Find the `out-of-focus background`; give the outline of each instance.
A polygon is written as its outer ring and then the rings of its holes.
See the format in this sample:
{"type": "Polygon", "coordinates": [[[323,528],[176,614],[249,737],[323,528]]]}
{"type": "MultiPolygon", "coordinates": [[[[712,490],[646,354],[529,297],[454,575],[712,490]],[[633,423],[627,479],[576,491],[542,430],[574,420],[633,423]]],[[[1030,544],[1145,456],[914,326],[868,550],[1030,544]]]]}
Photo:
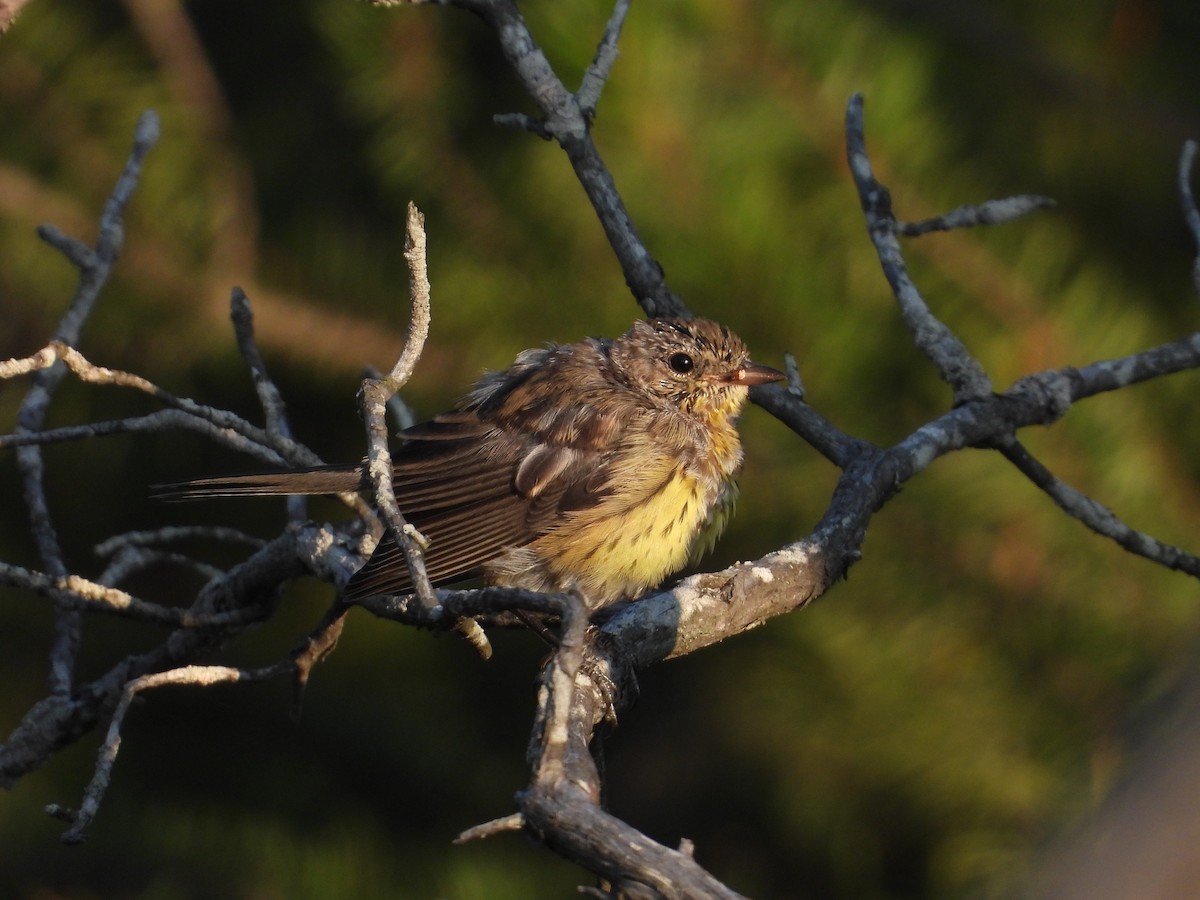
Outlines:
{"type": "MultiPolygon", "coordinates": [[[[254,396],[225,319],[231,285],[250,293],[263,349],[287,396],[297,434],[330,461],[356,460],[364,447],[354,396],[363,365],[390,366],[408,317],[401,223],[409,199],[427,212],[434,305],[432,337],[406,397],[422,416],[442,410],[486,368],[503,367],[522,347],[622,331],[638,313],[582,192],[556,147],[490,123],[493,113],[530,110],[482,23],[454,9],[380,9],[349,0],[33,0],[0,45],[0,359],[40,348],[73,292],[74,271],[33,233],[43,221],[90,240],[143,108],[158,109],[164,126],[128,215],[125,254],[81,345],[94,362],[143,373],[173,391],[254,416],[254,396]]],[[[1200,303],[1189,282],[1194,249],[1180,216],[1175,169],[1184,138],[1200,136],[1200,20],[1193,0],[749,2],[664,0],[634,4],[593,132],[642,234],[691,309],[734,326],[766,364],[795,353],[812,403],[847,431],[889,444],[945,409],[949,394],[904,331],[874,257],[843,162],[842,117],[849,94],[864,92],[872,157],[905,219],[1020,191],[1053,195],[1059,208],[1018,223],[908,242],[911,269],[935,311],[969,344],[1002,389],[1022,374],[1122,355],[1198,329],[1200,303]]],[[[952,898],[1019,891],[1055,836],[1088,819],[1121,778],[1196,660],[1200,605],[1195,582],[1131,556],[1071,521],[994,454],[969,451],[938,461],[878,515],[852,577],[811,608],[643,677],[641,699],[608,745],[611,809],[661,841],[694,840],[701,862],[743,894],[776,898],[952,898]]],[[[460,829],[509,812],[524,778],[534,672],[545,652],[530,635],[499,635],[495,659],[480,663],[464,644],[353,615],[337,652],[314,674],[301,724],[289,723],[286,684],[157,691],[131,712],[109,794],[85,846],[64,848],[44,803],[77,804],[100,738],[91,734],[0,798],[0,895],[23,898],[532,898],[570,896],[582,873],[517,837],[452,848],[460,829]]],[[[1085,402],[1058,425],[1022,435],[1054,471],[1163,540],[1200,548],[1200,379],[1188,374],[1085,402]]],[[[268,535],[284,515],[273,501],[162,507],[145,502],[148,483],[247,466],[190,435],[143,435],[47,449],[51,498],[77,571],[96,572],[93,545],[111,533],[181,521],[230,523],[268,535]]],[[[759,409],[743,419],[748,459],[740,514],[710,565],[753,557],[806,533],[824,509],[836,472],[759,409]]],[[[7,734],[44,690],[51,619],[45,599],[0,590],[0,733],[7,734]]],[[[568,83],[576,85],[609,13],[607,3],[561,0],[523,5],[536,37],[568,83]]],[[[311,583],[292,591],[278,620],[221,658],[247,664],[276,658],[320,616],[331,592],[311,583]]],[[[54,406],[53,425],[110,418],[153,407],[124,391],[67,385],[54,406]]],[[[0,455],[0,559],[36,566],[11,453],[0,455]]],[[[161,634],[111,618],[88,622],[82,676],[94,675],[161,634]]],[[[134,587],[168,603],[196,585],[167,571],[134,587]]],[[[0,430],[10,430],[24,384],[0,383],[0,430]]],[[[228,563],[227,548],[195,548],[228,563]]]]}

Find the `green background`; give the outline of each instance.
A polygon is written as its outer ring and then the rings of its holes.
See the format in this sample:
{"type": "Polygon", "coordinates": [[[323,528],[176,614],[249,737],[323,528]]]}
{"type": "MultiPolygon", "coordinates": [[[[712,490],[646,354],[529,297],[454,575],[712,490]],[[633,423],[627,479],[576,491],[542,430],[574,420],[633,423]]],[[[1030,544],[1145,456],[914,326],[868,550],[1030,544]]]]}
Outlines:
{"type": "MultiPolygon", "coordinates": [[[[409,199],[426,211],[434,305],[432,337],[406,396],[421,416],[442,410],[486,368],[503,367],[522,347],[623,331],[638,312],[566,159],[552,144],[490,124],[493,113],[530,110],[482,23],[456,9],[379,9],[351,1],[34,0],[0,44],[0,358],[30,354],[43,344],[73,291],[74,271],[32,231],[46,220],[90,241],[142,109],[158,109],[164,128],[129,212],[124,256],[81,345],[94,362],[145,374],[172,391],[255,416],[254,396],[225,321],[232,284],[250,293],[265,354],[288,399],[297,435],[329,460],[356,460],[364,444],[353,398],[364,362],[389,367],[408,319],[401,223],[409,199]]],[[[1122,355],[1196,330],[1200,308],[1189,278],[1195,248],[1180,216],[1175,167],[1184,138],[1200,136],[1200,19],[1193,0],[1086,0],[1068,5],[1025,2],[644,1],[633,6],[593,133],[641,232],[690,308],[733,326],[765,364],[796,354],[811,403],[852,434],[890,444],[947,408],[948,392],[906,334],[877,265],[843,161],[842,117],[850,93],[865,93],[868,147],[901,217],[913,219],[1020,191],[1051,194],[1060,206],[1023,222],[906,242],[912,272],[933,308],[975,352],[1001,389],[1023,374],[1122,355]]],[[[1067,518],[995,454],[971,450],[940,460],[877,515],[852,577],[810,608],[642,677],[642,697],[608,745],[611,809],[664,843],[692,838],[699,860],[738,891],[757,897],[942,898],[1018,891],[1052,838],[1095,813],[1194,661],[1200,623],[1195,582],[1131,556],[1067,518]]],[[[357,614],[333,657],[314,674],[301,724],[288,722],[286,684],[159,690],[131,711],[110,791],[85,846],[62,848],[45,803],[78,804],[99,739],[89,735],[0,798],[0,895],[24,898],[531,898],[571,896],[585,874],[516,836],[453,848],[459,830],[514,810],[542,648],[529,634],[498,635],[494,660],[482,664],[460,640],[409,631],[357,614]]],[[[1200,424],[1193,412],[1197,375],[1187,374],[1087,401],[1056,426],[1022,435],[1053,471],[1158,537],[1196,550],[1200,521],[1200,424]]],[[[232,523],[267,535],[283,521],[280,503],[148,505],[147,484],[248,465],[178,434],[116,438],[47,450],[51,499],[76,570],[97,573],[93,544],[115,532],[183,521],[232,523]]],[[[742,423],[748,457],[739,516],[709,564],[754,557],[805,534],[822,514],[837,472],[776,422],[752,407],[742,423]]],[[[51,618],[45,599],[0,590],[0,733],[7,734],[44,690],[51,618]]],[[[609,12],[602,2],[528,2],[532,30],[569,86],[576,86],[609,12]]],[[[321,616],[331,592],[307,583],[291,591],[278,619],[220,657],[238,665],[274,660],[321,616]]],[[[162,633],[109,618],[88,622],[80,675],[93,676],[162,633]]],[[[36,566],[11,452],[0,454],[0,559],[36,566]]],[[[51,414],[55,425],[151,410],[142,397],[67,383],[51,414]]],[[[147,599],[178,603],[196,583],[166,570],[131,586],[147,599]]],[[[9,430],[25,383],[0,383],[0,429],[9,430]]],[[[197,546],[209,558],[231,562],[231,551],[197,546]]]]}

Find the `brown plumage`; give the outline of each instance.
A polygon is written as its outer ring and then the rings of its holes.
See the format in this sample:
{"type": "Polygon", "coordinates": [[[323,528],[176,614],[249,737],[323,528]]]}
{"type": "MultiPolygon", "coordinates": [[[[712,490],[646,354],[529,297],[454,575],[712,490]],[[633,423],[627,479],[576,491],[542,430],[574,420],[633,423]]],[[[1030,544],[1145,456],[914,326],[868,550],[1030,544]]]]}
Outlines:
{"type": "MultiPolygon", "coordinates": [[[[579,590],[594,608],[645,592],[712,545],[731,511],[743,454],[734,424],[751,385],[782,379],[782,373],[750,362],[742,340],[722,326],[706,320],[641,320],[617,340],[590,338],[577,343],[524,351],[506,371],[486,374],[453,410],[404,431],[393,456],[395,493],[405,517],[430,540],[425,563],[435,585],[482,574],[489,583],[539,590],[579,590]]],[[[172,499],[243,495],[336,493],[367,488],[362,465],[211,478],[160,486],[160,495],[172,499]]],[[[412,590],[402,552],[387,536],[345,589],[346,600],[412,590]]]]}

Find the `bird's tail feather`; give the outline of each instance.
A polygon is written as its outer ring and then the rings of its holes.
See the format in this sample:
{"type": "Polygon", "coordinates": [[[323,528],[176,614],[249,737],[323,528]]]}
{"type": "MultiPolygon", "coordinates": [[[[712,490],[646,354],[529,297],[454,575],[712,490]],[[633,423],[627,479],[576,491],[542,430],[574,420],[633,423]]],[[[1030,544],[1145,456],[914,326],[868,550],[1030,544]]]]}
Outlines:
{"type": "Polygon", "coordinates": [[[152,485],[151,492],[155,498],[170,501],[184,501],[220,497],[294,495],[323,495],[359,491],[364,485],[362,466],[318,466],[309,468],[211,477],[152,485]]]}

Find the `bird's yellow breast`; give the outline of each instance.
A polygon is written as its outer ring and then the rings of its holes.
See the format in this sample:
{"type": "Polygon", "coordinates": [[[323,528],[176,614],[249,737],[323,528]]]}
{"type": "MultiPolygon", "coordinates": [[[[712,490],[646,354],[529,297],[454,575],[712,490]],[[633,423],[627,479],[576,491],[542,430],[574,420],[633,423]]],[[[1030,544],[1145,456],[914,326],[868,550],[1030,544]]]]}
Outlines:
{"type": "Polygon", "coordinates": [[[556,527],[536,541],[532,548],[557,582],[579,589],[593,604],[602,605],[621,598],[633,598],[685,566],[694,554],[709,550],[728,519],[737,491],[732,478],[740,461],[740,449],[735,442],[728,460],[706,455],[700,468],[669,455],[639,460],[640,465],[614,475],[612,492],[594,506],[569,512],[556,527]]]}

